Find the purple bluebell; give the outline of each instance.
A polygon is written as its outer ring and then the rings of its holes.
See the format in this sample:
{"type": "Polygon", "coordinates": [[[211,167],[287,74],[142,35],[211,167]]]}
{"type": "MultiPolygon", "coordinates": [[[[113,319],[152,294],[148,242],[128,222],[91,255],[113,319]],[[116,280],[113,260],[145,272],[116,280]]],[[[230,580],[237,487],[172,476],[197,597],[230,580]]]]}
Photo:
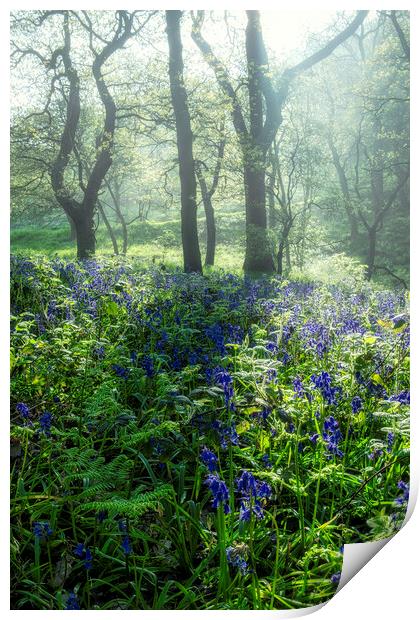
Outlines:
{"type": "Polygon", "coordinates": [[[361,398],[358,396],[356,396],[352,399],[351,404],[353,414],[355,414],[361,410],[363,402],[361,398]]]}
{"type": "Polygon", "coordinates": [[[210,473],[216,471],[218,466],[218,460],[216,454],[215,454],[210,450],[206,447],[205,446],[201,452],[201,459],[204,464],[208,469],[210,473]]]}
{"type": "Polygon", "coordinates": [[[20,402],[16,405],[16,409],[19,414],[25,419],[27,419],[29,416],[30,412],[29,408],[25,403],[21,402],[20,402]]]}
{"type": "Polygon", "coordinates": [[[68,610],[80,610],[80,607],[77,596],[74,592],[70,592],[68,596],[66,601],[66,605],[65,609],[68,610]]]}
{"type": "Polygon", "coordinates": [[[213,496],[212,508],[217,509],[219,505],[223,507],[225,515],[230,512],[229,501],[229,491],[224,481],[219,478],[218,474],[210,474],[206,479],[205,483],[207,484],[213,496]]]}

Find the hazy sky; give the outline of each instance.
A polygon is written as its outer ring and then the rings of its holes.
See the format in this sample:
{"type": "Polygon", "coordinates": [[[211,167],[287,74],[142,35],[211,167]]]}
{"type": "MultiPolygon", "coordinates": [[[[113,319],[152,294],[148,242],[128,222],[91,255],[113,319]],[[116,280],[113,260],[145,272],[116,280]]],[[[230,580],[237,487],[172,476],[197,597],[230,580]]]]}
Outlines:
{"type": "Polygon", "coordinates": [[[283,10],[279,11],[261,11],[261,18],[264,38],[268,46],[276,53],[276,57],[280,60],[291,52],[297,48],[304,48],[308,35],[322,32],[334,19],[336,15],[336,11],[317,10],[304,11],[283,10]]]}

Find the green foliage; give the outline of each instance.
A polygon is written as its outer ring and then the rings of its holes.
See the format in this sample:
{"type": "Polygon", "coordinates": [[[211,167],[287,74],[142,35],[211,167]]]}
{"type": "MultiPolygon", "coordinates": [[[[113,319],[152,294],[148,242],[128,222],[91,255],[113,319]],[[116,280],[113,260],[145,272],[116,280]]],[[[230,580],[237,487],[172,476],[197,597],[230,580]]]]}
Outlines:
{"type": "Polygon", "coordinates": [[[203,277],[169,270],[147,269],[141,264],[110,260],[81,263],[12,257],[12,427],[12,607],[19,609],[64,609],[73,591],[82,609],[286,609],[317,604],[330,598],[336,587],[330,578],[342,568],[342,543],[372,540],[397,532],[405,517],[409,438],[409,378],[407,298],[403,295],[359,286],[358,267],[340,257],[333,259],[340,267],[342,284],[268,279],[253,282],[216,270],[203,277]],[[215,472],[228,488],[225,507],[215,507],[203,448],[214,453],[215,472]],[[266,491],[258,500],[238,486],[243,470],[250,473],[266,491]],[[327,390],[314,384],[323,373],[328,373],[327,390]],[[332,417],[340,432],[335,438],[329,425],[332,417]]]}

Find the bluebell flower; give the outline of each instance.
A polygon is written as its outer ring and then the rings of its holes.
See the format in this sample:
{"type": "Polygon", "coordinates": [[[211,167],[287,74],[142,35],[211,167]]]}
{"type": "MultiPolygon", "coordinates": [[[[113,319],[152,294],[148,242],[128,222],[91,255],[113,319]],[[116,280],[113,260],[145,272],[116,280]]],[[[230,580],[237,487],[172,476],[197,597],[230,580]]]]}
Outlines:
{"type": "Polygon", "coordinates": [[[129,374],[129,370],[117,364],[114,364],[112,367],[114,371],[117,376],[126,379],[128,379],[129,374]]]}
{"type": "Polygon", "coordinates": [[[361,410],[363,401],[359,396],[355,396],[352,400],[351,402],[352,412],[355,414],[361,410]]]}
{"type": "Polygon", "coordinates": [[[252,473],[247,471],[243,471],[240,477],[236,481],[237,486],[237,490],[244,496],[251,496],[256,497],[257,491],[257,483],[252,473]]]}
{"type": "Polygon", "coordinates": [[[337,398],[341,393],[341,388],[337,387],[333,387],[331,384],[331,378],[328,372],[322,371],[319,376],[314,374],[311,376],[311,380],[314,384],[315,388],[319,389],[324,399],[328,405],[333,405],[337,404],[337,398]]]}
{"type": "Polygon", "coordinates": [[[309,438],[311,442],[315,445],[316,444],[319,437],[319,434],[317,433],[313,433],[309,438]]]}
{"type": "Polygon", "coordinates": [[[230,512],[229,501],[229,492],[225,482],[221,480],[217,474],[210,474],[207,478],[205,482],[208,486],[213,496],[212,508],[217,509],[219,505],[223,506],[225,514],[227,514],[230,512]]]}
{"type": "Polygon", "coordinates": [[[227,449],[229,443],[233,445],[238,445],[239,441],[239,437],[236,430],[236,426],[234,422],[229,425],[223,425],[220,420],[216,420],[211,425],[217,432],[219,436],[220,445],[223,450],[227,449]]]}
{"type": "Polygon", "coordinates": [[[270,341],[266,343],[266,348],[269,352],[274,354],[278,352],[279,348],[277,344],[274,342],[270,341]]]}
{"type": "Polygon", "coordinates": [[[25,403],[21,402],[16,405],[16,409],[19,414],[25,419],[27,419],[29,416],[30,411],[28,406],[25,403]]]}
{"type": "Polygon", "coordinates": [[[271,462],[268,454],[264,454],[262,458],[262,461],[264,465],[267,469],[271,469],[273,466],[271,462]]]}
{"type": "Polygon", "coordinates": [[[40,539],[41,540],[45,540],[50,537],[53,533],[53,531],[48,521],[45,521],[41,522],[34,522],[33,525],[33,532],[36,538],[40,539]]]}
{"type": "Polygon", "coordinates": [[[400,394],[393,395],[388,399],[393,402],[398,402],[405,405],[409,405],[410,403],[410,390],[406,390],[399,393],[400,394]]]}
{"type": "Polygon", "coordinates": [[[132,553],[132,547],[128,535],[125,535],[123,538],[121,545],[123,549],[125,555],[128,555],[132,553]]]}
{"type": "Polygon", "coordinates": [[[40,416],[39,420],[41,428],[41,429],[45,434],[46,436],[50,436],[51,427],[52,419],[52,415],[50,412],[46,411],[40,416]]]}
{"type": "Polygon", "coordinates": [[[388,432],[387,437],[387,451],[389,454],[392,450],[392,447],[394,443],[395,437],[394,433],[390,432],[388,432]]]}
{"type": "Polygon", "coordinates": [[[303,398],[304,397],[304,393],[303,386],[301,379],[298,375],[293,381],[293,386],[295,394],[295,397],[299,398],[303,398]]]}
{"type": "Polygon", "coordinates": [[[103,359],[105,356],[105,351],[104,346],[100,345],[101,346],[96,346],[93,351],[93,355],[98,359],[103,359]]]}
{"type": "Polygon", "coordinates": [[[373,461],[383,455],[383,450],[376,448],[378,449],[374,449],[369,455],[368,453],[368,459],[372,461],[373,461]]]}
{"type": "Polygon", "coordinates": [[[331,583],[336,584],[338,584],[341,578],[341,572],[337,572],[331,576],[331,583]]]}
{"type": "Polygon", "coordinates": [[[84,567],[89,571],[92,567],[92,554],[89,548],[82,543],[78,543],[75,547],[73,551],[74,555],[79,558],[84,560],[84,567]]]}
{"type": "Polygon", "coordinates": [[[100,510],[97,514],[97,519],[99,523],[101,523],[106,519],[108,515],[108,511],[104,510],[100,510]]]}
{"type": "Polygon", "coordinates": [[[76,595],[74,592],[70,592],[68,596],[66,602],[66,610],[80,610],[80,606],[76,595]]]}
{"type": "Polygon", "coordinates": [[[245,556],[244,545],[239,546],[231,546],[226,549],[226,555],[228,563],[235,567],[239,569],[240,573],[243,575],[247,574],[249,571],[247,562],[245,556]]]}
{"type": "Polygon", "coordinates": [[[324,440],[327,445],[327,449],[330,453],[335,455],[341,458],[344,454],[343,453],[338,446],[342,438],[342,435],[337,420],[333,416],[329,416],[324,422],[324,430],[322,435],[324,440]]]}
{"type": "Polygon", "coordinates": [[[396,498],[395,503],[396,505],[403,506],[407,504],[409,499],[409,484],[406,483],[402,481],[398,481],[397,488],[404,492],[403,493],[402,495],[396,498]]]}
{"type": "Polygon", "coordinates": [[[222,368],[217,370],[216,369],[215,378],[218,384],[222,386],[224,393],[225,399],[225,403],[226,407],[230,407],[232,410],[232,400],[234,395],[233,384],[233,380],[231,376],[227,370],[222,368]]]}
{"type": "Polygon", "coordinates": [[[85,549],[84,544],[82,543],[77,543],[77,544],[73,551],[74,554],[81,559],[84,557],[85,549]]]}
{"type": "Polygon", "coordinates": [[[201,459],[206,466],[208,468],[209,472],[213,472],[217,470],[218,464],[218,460],[216,455],[210,450],[206,447],[205,446],[201,452],[201,459]]]}
{"type": "Polygon", "coordinates": [[[145,355],[141,363],[142,366],[145,371],[148,378],[152,378],[154,376],[155,372],[153,361],[150,355],[145,355]]]}

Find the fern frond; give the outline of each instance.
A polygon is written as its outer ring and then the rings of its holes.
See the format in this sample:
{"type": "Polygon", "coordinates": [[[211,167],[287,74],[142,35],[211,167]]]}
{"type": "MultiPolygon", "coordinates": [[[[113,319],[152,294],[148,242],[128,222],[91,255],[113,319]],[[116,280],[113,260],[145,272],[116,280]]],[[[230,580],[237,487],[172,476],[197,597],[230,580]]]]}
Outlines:
{"type": "Polygon", "coordinates": [[[164,484],[152,491],[144,492],[129,499],[125,499],[120,497],[114,497],[107,500],[84,503],[78,507],[78,512],[99,511],[107,511],[110,517],[122,517],[131,518],[138,517],[150,510],[158,510],[161,501],[170,497],[173,492],[172,486],[164,484]]]}

